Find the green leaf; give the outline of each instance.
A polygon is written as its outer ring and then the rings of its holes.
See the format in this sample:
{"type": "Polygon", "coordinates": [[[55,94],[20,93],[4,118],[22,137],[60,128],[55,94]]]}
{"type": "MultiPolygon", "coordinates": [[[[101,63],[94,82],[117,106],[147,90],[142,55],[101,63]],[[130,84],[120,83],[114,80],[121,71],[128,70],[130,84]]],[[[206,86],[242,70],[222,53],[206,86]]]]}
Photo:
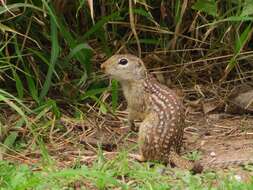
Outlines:
{"type": "MultiPolygon", "coordinates": [[[[16,88],[18,93],[18,97],[21,98],[23,98],[24,94],[24,87],[22,82],[15,69],[12,69],[13,77],[15,80],[16,88]]],[[[15,48],[18,58],[18,60],[22,62],[23,64],[23,59],[20,51],[18,46],[17,39],[15,36],[14,40],[15,48]]]]}
{"type": "Polygon", "coordinates": [[[181,4],[181,0],[178,0],[176,1],[175,2],[174,12],[175,16],[175,23],[177,23],[181,22],[181,18],[182,20],[181,15],[181,9],[180,9],[182,2],[181,4]]]}
{"type": "Polygon", "coordinates": [[[53,166],[53,161],[50,156],[47,148],[46,147],[46,146],[42,139],[41,138],[38,142],[40,149],[42,157],[42,159],[44,163],[45,164],[49,166],[53,166]]]}
{"type": "Polygon", "coordinates": [[[236,58],[240,53],[246,43],[249,39],[251,35],[249,34],[251,34],[253,29],[252,28],[252,24],[250,23],[245,29],[239,37],[238,36],[235,42],[235,50],[234,55],[229,62],[225,70],[226,75],[227,74],[233,69],[236,64],[237,63],[236,58]]]}
{"type": "Polygon", "coordinates": [[[8,148],[12,148],[18,136],[18,133],[16,132],[12,132],[5,138],[4,142],[4,146],[5,144],[8,148]]]}
{"type": "Polygon", "coordinates": [[[149,13],[151,12],[149,12],[144,9],[139,8],[135,8],[134,10],[133,8],[133,13],[143,16],[150,20],[151,19],[153,19],[152,15],[149,13]]]}
{"type": "Polygon", "coordinates": [[[56,15],[54,9],[53,10],[52,6],[49,6],[52,4],[48,5],[49,4],[45,1],[47,0],[42,0],[44,6],[45,6],[49,13],[50,17],[50,19],[54,20],[49,22],[54,22],[55,25],[59,26],[57,19],[55,15],[56,15]]]}
{"type": "Polygon", "coordinates": [[[86,0],[79,0],[79,5],[76,12],[76,17],[78,17],[78,14],[79,12],[85,4],[86,2],[86,0]]]}
{"type": "MultiPolygon", "coordinates": [[[[29,70],[26,64],[25,63],[19,47],[18,44],[17,39],[16,37],[14,42],[15,44],[15,50],[17,54],[18,59],[22,64],[24,68],[26,80],[27,82],[29,91],[33,99],[38,103],[39,103],[38,92],[38,90],[33,79],[32,75],[31,75],[29,70]]],[[[17,92],[20,93],[21,93],[21,92],[17,92]]],[[[20,83],[19,85],[21,85],[20,83]]],[[[18,89],[16,90],[18,91],[18,89]]]]}
{"type": "Polygon", "coordinates": [[[16,30],[13,29],[8,26],[1,23],[0,24],[0,31],[4,32],[3,33],[7,32],[11,32],[11,33],[19,35],[32,41],[39,47],[40,47],[40,46],[37,41],[28,36],[16,31],[16,30]]]}
{"type": "Polygon", "coordinates": [[[221,19],[217,21],[211,22],[200,26],[197,28],[202,28],[204,27],[211,26],[225,22],[242,22],[253,21],[253,17],[249,16],[245,17],[246,16],[230,16],[230,17],[223,19],[221,19]]]}
{"type": "MultiPolygon", "coordinates": [[[[81,37],[80,41],[85,41],[89,38],[94,35],[95,36],[100,40],[102,45],[101,45],[104,52],[109,56],[111,56],[111,52],[110,47],[108,44],[108,40],[106,34],[106,33],[103,28],[106,23],[112,20],[120,20],[124,19],[120,16],[120,12],[116,11],[118,12],[111,13],[113,14],[106,16],[104,16],[94,25],[81,37]]],[[[89,74],[89,71],[90,70],[86,69],[88,72],[89,74]]]]}
{"type": "Polygon", "coordinates": [[[249,35],[252,29],[252,25],[251,23],[249,24],[248,25],[239,37],[237,37],[235,44],[235,53],[238,54],[244,46],[247,41],[249,37],[249,35]]]}
{"type": "Polygon", "coordinates": [[[242,12],[240,16],[246,16],[253,15],[253,0],[245,0],[245,1],[242,12]]]}
{"type": "MultiPolygon", "coordinates": [[[[87,48],[81,48],[73,54],[74,58],[75,58],[83,65],[84,65],[83,77],[80,80],[79,84],[85,83],[88,77],[88,75],[90,72],[91,64],[90,59],[92,55],[92,53],[91,49],[87,48]]],[[[62,18],[58,20],[59,26],[59,31],[63,37],[66,41],[72,52],[78,45],[79,45],[81,40],[78,43],[76,40],[72,35],[70,30],[68,28],[63,16],[62,18]]]]}
{"type": "Polygon", "coordinates": [[[92,89],[85,92],[86,93],[80,96],[80,100],[85,100],[85,99],[93,97],[97,95],[98,94],[100,94],[107,90],[109,88],[99,88],[95,89],[92,89]]]}
{"type": "Polygon", "coordinates": [[[50,98],[47,102],[47,105],[53,108],[52,109],[52,110],[54,114],[56,117],[57,118],[59,118],[61,114],[60,110],[57,105],[56,101],[55,101],[51,99],[50,98]]]}
{"type": "Polygon", "coordinates": [[[204,12],[215,17],[217,16],[217,6],[215,0],[198,0],[192,7],[192,9],[204,12]]]}
{"type": "Polygon", "coordinates": [[[78,44],[72,49],[71,50],[68,56],[67,55],[67,60],[69,60],[73,57],[79,52],[81,52],[81,50],[85,50],[92,51],[92,48],[86,43],[80,43],[82,44],[78,44]]]}
{"type": "Polygon", "coordinates": [[[108,112],[106,106],[104,104],[100,104],[100,106],[99,110],[104,114],[106,114],[108,112]]]}
{"type": "MultiPolygon", "coordinates": [[[[0,102],[3,101],[14,110],[25,120],[26,124],[28,124],[29,123],[25,114],[22,109],[20,109],[18,105],[12,102],[7,96],[9,96],[18,102],[20,106],[21,105],[24,109],[25,108],[27,107],[23,105],[19,100],[8,93],[0,89],[0,102]]],[[[28,107],[27,110],[29,110],[28,107]]]]}
{"type": "Polygon", "coordinates": [[[15,70],[13,69],[12,73],[13,71],[13,76],[15,80],[16,87],[18,94],[18,96],[19,98],[23,98],[24,93],[24,89],[23,84],[20,78],[17,74],[15,70]]]}
{"type": "Polygon", "coordinates": [[[7,12],[12,10],[12,9],[16,10],[14,9],[25,8],[31,8],[45,13],[46,12],[42,9],[38,7],[28,3],[16,3],[14,4],[6,5],[7,8],[3,7],[5,6],[0,6],[0,15],[7,12]]]}
{"type": "Polygon", "coordinates": [[[108,112],[107,105],[98,98],[95,96],[90,96],[90,98],[96,101],[96,104],[97,102],[100,106],[100,109],[99,110],[104,114],[106,114],[108,112]]]}
{"type": "MultiPolygon", "coordinates": [[[[28,74],[26,77],[27,82],[29,91],[30,92],[33,99],[38,103],[40,102],[38,95],[38,89],[36,85],[36,83],[31,75],[32,74],[28,74]]],[[[27,67],[25,67],[26,74],[27,73],[29,73],[29,71],[27,67]]]]}
{"type": "Polygon", "coordinates": [[[119,12],[114,12],[116,13],[113,13],[110,15],[102,17],[101,20],[100,20],[89,30],[83,35],[82,40],[82,41],[87,39],[92,35],[97,33],[97,31],[99,31],[104,25],[105,24],[110,21],[113,20],[122,20],[123,18],[121,17],[119,12]]]}

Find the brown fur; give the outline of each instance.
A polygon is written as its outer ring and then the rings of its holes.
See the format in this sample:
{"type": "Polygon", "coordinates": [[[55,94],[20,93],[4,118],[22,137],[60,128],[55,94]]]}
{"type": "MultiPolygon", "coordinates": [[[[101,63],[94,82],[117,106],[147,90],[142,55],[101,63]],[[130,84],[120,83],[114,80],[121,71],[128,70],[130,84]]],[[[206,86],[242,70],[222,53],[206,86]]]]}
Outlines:
{"type": "MultiPolygon", "coordinates": [[[[129,114],[128,119],[132,128],[134,125],[134,120],[142,120],[140,126],[138,143],[140,148],[140,155],[137,156],[139,160],[144,161],[150,160],[152,161],[156,160],[165,163],[172,163],[178,167],[190,170],[194,170],[197,168],[194,164],[179,156],[179,152],[182,145],[184,126],[184,115],[181,101],[179,99],[173,91],[162,85],[149,75],[141,59],[129,54],[123,55],[115,55],[110,58],[101,65],[102,69],[113,78],[118,80],[120,82],[123,89],[124,95],[127,101],[129,114]],[[127,64],[122,65],[119,61],[123,59],[127,59],[127,64]]],[[[196,170],[195,172],[200,172],[196,170]]]]}

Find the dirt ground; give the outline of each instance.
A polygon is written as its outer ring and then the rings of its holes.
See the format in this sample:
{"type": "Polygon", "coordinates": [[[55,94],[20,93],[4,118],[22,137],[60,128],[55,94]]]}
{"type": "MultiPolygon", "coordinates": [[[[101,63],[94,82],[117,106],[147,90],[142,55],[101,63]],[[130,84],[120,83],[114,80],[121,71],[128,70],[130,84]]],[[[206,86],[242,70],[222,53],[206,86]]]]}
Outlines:
{"type": "MultiPolygon", "coordinates": [[[[187,114],[186,123],[184,146],[181,153],[185,155],[191,152],[197,151],[200,156],[200,161],[205,164],[208,163],[212,168],[216,170],[228,168],[238,168],[238,166],[246,164],[253,161],[253,116],[240,116],[220,114],[212,114],[205,116],[200,113],[194,114],[187,114]]],[[[84,133],[79,136],[81,145],[82,143],[86,150],[86,155],[83,159],[83,161],[88,162],[96,158],[98,143],[103,150],[106,157],[113,157],[122,150],[130,150],[130,152],[138,152],[137,141],[137,133],[131,132],[128,126],[123,121],[125,121],[126,113],[124,112],[117,112],[116,117],[102,117],[95,121],[91,121],[95,127],[100,123],[100,127],[94,128],[89,132],[84,133]]]]}
{"type": "MultiPolygon", "coordinates": [[[[50,156],[55,160],[57,165],[62,168],[73,166],[78,163],[90,164],[97,159],[98,147],[102,149],[105,157],[109,159],[115,157],[122,150],[126,150],[134,153],[138,151],[137,142],[137,133],[133,133],[125,123],[127,113],[119,110],[115,115],[109,114],[105,116],[97,113],[98,110],[92,108],[87,118],[81,121],[72,119],[68,117],[63,117],[60,122],[56,122],[55,129],[51,127],[51,132],[47,139],[46,145],[50,156]],[[57,125],[65,128],[64,133],[56,130],[57,125]]],[[[213,163],[214,170],[221,170],[234,168],[240,177],[246,180],[252,175],[253,168],[240,167],[237,162],[247,163],[247,161],[253,161],[253,117],[248,115],[239,116],[220,114],[211,114],[207,116],[197,112],[198,113],[188,113],[186,119],[184,146],[181,153],[185,155],[191,152],[197,151],[200,156],[201,163],[213,163]]],[[[33,143],[32,138],[30,144],[22,153],[19,152],[9,151],[5,153],[4,158],[12,161],[33,164],[41,161],[40,151],[32,147],[33,143]]]]}

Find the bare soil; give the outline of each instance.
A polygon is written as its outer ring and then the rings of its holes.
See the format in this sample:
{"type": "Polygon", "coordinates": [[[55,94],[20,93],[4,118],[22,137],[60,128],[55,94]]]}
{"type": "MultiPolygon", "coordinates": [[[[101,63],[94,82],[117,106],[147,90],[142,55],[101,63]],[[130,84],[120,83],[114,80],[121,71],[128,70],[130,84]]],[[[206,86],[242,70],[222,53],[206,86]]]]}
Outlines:
{"type": "MultiPolygon", "coordinates": [[[[130,131],[129,127],[125,123],[126,113],[120,111],[113,115],[102,116],[96,112],[98,111],[93,109],[87,117],[81,121],[67,117],[63,117],[61,122],[56,122],[54,127],[48,135],[46,143],[49,155],[53,158],[57,166],[62,168],[73,166],[79,163],[92,164],[97,158],[99,147],[103,150],[104,156],[109,159],[117,156],[120,151],[125,150],[132,152],[138,152],[137,141],[137,134],[130,131]],[[57,124],[64,128],[63,132],[58,132],[57,124]]],[[[182,154],[186,154],[197,150],[201,154],[200,161],[203,163],[229,163],[226,168],[229,169],[234,168],[240,175],[243,179],[247,180],[252,175],[252,168],[249,170],[244,170],[241,166],[233,165],[233,161],[243,161],[252,160],[253,156],[253,117],[245,115],[241,116],[218,114],[213,114],[206,116],[200,112],[194,113],[187,113],[186,120],[185,141],[182,154]]],[[[8,151],[4,153],[4,159],[12,160],[16,162],[31,164],[41,162],[41,153],[39,149],[33,147],[35,141],[30,138],[29,146],[21,152],[8,151]]],[[[216,167],[215,170],[224,170],[224,165],[221,167],[216,167]]]]}
{"type": "Polygon", "coordinates": [[[197,150],[201,153],[201,163],[216,163],[217,165],[216,169],[220,169],[232,167],[239,167],[235,163],[245,164],[249,163],[253,161],[253,118],[249,116],[231,116],[226,115],[227,118],[223,118],[213,119],[214,114],[209,116],[196,118],[197,122],[192,121],[193,125],[192,125],[186,129],[186,151],[197,150]],[[195,130],[195,132],[187,132],[187,130],[195,130]]]}

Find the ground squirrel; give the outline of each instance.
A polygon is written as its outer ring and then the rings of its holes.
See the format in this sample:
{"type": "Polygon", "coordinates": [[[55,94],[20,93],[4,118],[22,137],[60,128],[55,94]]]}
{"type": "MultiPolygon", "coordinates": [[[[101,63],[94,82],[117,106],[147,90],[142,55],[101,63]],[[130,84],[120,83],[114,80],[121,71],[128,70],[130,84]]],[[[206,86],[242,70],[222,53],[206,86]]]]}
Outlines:
{"type": "Polygon", "coordinates": [[[140,125],[138,141],[140,150],[140,155],[136,155],[136,158],[140,161],[160,161],[164,163],[169,163],[180,168],[191,170],[197,172],[200,170],[198,164],[195,164],[179,156],[180,149],[183,141],[184,127],[184,115],[182,103],[174,92],[174,91],[161,84],[153,77],[148,73],[141,59],[135,56],[128,54],[120,54],[112,56],[100,66],[104,71],[104,72],[120,82],[128,105],[127,109],[129,110],[128,120],[131,126],[134,127],[134,120],[142,120],[140,125]]]}

